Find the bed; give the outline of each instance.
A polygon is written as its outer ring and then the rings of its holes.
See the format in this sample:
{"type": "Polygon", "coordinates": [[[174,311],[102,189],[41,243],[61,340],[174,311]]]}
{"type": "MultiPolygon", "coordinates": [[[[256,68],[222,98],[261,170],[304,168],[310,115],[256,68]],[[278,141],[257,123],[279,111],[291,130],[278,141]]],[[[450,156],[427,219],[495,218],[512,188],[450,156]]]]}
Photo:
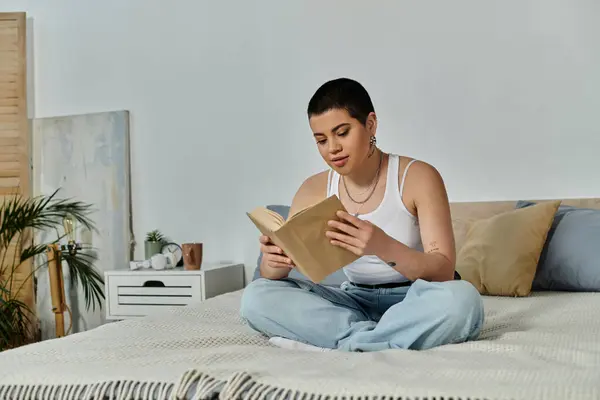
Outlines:
{"type": "MultiPolygon", "coordinates": [[[[166,310],[164,314],[107,324],[89,331],[0,353],[0,399],[206,399],[211,398],[232,399],[373,399],[377,398],[446,400],[515,399],[599,399],[600,392],[600,293],[589,291],[545,291],[534,291],[526,297],[484,296],[486,319],[481,337],[477,341],[444,346],[425,351],[392,350],[373,353],[307,352],[283,349],[270,345],[267,339],[249,328],[238,316],[242,291],[225,294],[194,305],[166,310]]],[[[465,221],[492,215],[514,207],[514,202],[452,204],[458,247],[463,239],[465,221]]],[[[564,203],[600,209],[599,200],[569,200],[564,203]]]]}

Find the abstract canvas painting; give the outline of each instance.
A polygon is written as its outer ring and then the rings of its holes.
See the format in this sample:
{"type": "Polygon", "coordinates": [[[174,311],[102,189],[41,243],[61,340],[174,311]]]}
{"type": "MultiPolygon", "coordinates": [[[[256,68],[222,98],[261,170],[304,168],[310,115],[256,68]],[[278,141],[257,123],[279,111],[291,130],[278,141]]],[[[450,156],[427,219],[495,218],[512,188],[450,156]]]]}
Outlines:
{"type": "MultiPolygon", "coordinates": [[[[129,114],[126,110],[88,114],[34,119],[32,123],[33,162],[32,181],[35,195],[50,195],[59,188],[57,197],[75,199],[91,204],[93,209],[92,217],[98,232],[78,232],[78,237],[85,245],[91,247],[98,258],[95,265],[103,276],[106,270],[127,268],[131,255],[133,237],[131,223],[129,144],[129,114]]],[[[72,333],[91,329],[104,323],[106,302],[102,304],[103,309],[87,310],[80,284],[77,291],[69,285],[68,268],[64,264],[65,292],[68,299],[67,303],[73,314],[72,322],[65,314],[65,329],[72,323],[72,333]]],[[[54,337],[55,332],[47,269],[41,269],[37,274],[37,310],[41,323],[42,339],[54,337]]]]}

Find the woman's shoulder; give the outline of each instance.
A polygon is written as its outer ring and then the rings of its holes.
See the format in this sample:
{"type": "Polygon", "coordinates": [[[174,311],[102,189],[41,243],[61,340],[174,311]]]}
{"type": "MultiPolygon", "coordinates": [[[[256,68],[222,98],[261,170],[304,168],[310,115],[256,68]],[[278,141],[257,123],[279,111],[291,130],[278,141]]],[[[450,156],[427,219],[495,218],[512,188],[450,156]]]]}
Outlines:
{"type": "Polygon", "coordinates": [[[304,180],[298,189],[293,199],[290,211],[290,216],[295,212],[315,204],[324,199],[327,195],[327,185],[329,170],[325,170],[310,176],[304,180]]]}
{"type": "Polygon", "coordinates": [[[415,158],[403,156],[399,156],[398,181],[400,187],[404,186],[401,194],[406,204],[415,206],[419,199],[442,194],[445,196],[446,190],[444,181],[441,174],[437,168],[427,161],[415,158]]]}
{"type": "Polygon", "coordinates": [[[329,174],[329,170],[325,170],[310,176],[304,180],[297,191],[297,195],[304,197],[318,198],[318,202],[327,196],[327,185],[329,174]]]}
{"type": "Polygon", "coordinates": [[[421,179],[431,180],[430,179],[437,180],[441,175],[435,166],[424,160],[407,156],[395,154],[390,154],[398,158],[399,162],[398,173],[398,177],[401,182],[403,177],[408,179],[408,175],[413,175],[417,179],[413,179],[417,181],[421,179]]]}

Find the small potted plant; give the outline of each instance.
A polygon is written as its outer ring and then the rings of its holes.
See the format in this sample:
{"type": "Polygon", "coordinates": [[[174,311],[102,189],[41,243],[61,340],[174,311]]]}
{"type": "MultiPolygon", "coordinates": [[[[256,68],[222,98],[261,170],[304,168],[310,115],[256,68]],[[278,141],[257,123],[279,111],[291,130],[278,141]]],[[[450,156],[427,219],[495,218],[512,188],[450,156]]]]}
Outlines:
{"type": "Polygon", "coordinates": [[[145,259],[149,259],[156,254],[161,253],[162,248],[164,239],[164,235],[158,230],[154,230],[147,233],[145,241],[145,259]]]}

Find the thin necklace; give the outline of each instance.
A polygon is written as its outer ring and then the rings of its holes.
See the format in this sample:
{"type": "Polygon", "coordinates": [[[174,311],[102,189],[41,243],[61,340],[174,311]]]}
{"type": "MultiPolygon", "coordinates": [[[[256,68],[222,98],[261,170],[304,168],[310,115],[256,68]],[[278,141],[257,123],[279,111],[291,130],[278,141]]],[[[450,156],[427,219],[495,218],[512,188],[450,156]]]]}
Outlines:
{"type": "Polygon", "coordinates": [[[354,216],[358,216],[359,212],[364,204],[371,198],[373,194],[378,182],[382,164],[383,158],[383,152],[380,152],[380,158],[379,163],[374,180],[371,184],[370,191],[369,195],[362,201],[356,201],[351,195],[348,190],[344,177],[342,175],[342,181],[344,185],[345,190],[349,198],[355,203],[360,205],[358,209],[354,214],[354,216]]]}

